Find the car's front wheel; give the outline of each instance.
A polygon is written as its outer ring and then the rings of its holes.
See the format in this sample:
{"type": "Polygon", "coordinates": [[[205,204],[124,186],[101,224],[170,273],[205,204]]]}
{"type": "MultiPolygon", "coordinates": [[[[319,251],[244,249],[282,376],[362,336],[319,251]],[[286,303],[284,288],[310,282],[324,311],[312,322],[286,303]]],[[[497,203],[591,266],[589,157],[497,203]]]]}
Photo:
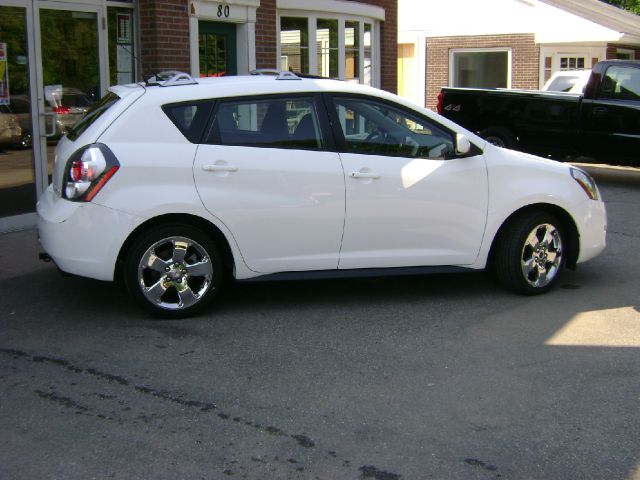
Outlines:
{"type": "Polygon", "coordinates": [[[145,232],[134,240],[126,256],[123,270],[125,283],[130,294],[142,307],[154,315],[165,318],[182,318],[193,315],[211,302],[222,282],[223,272],[219,250],[213,240],[199,229],[189,225],[173,224],[153,228],[145,232]]]}
{"type": "Polygon", "coordinates": [[[544,212],[533,212],[517,217],[506,226],[498,240],[495,251],[495,268],[498,279],[506,288],[527,295],[533,295],[546,292],[554,286],[565,263],[566,257],[564,236],[561,223],[553,216],[544,212]]]}

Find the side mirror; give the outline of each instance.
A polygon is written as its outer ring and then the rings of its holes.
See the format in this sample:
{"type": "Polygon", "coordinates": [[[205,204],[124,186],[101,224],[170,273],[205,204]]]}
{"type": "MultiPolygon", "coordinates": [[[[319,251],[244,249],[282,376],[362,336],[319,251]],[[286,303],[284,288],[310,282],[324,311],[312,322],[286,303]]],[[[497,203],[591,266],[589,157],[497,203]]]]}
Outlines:
{"type": "Polygon", "coordinates": [[[456,136],[456,140],[455,151],[457,155],[465,155],[469,153],[471,149],[471,142],[467,139],[465,135],[458,133],[456,136]]]}

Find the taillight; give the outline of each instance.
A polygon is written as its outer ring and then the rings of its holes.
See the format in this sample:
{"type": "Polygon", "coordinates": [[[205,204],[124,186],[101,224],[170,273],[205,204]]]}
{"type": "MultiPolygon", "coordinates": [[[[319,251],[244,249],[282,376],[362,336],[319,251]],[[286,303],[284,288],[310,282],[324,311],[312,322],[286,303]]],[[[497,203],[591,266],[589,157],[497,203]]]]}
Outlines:
{"type": "Polygon", "coordinates": [[[63,189],[63,194],[66,199],[74,201],[90,202],[95,196],[116,172],[121,166],[111,151],[103,144],[94,144],[83,148],[72,155],[68,161],[65,170],[63,189]]]}
{"type": "Polygon", "coordinates": [[[71,111],[72,110],[68,107],[63,106],[53,107],[52,111],[57,114],[69,114],[71,111]]]}
{"type": "Polygon", "coordinates": [[[442,101],[443,95],[442,91],[438,94],[437,99],[437,112],[440,114],[442,114],[442,101]]]}

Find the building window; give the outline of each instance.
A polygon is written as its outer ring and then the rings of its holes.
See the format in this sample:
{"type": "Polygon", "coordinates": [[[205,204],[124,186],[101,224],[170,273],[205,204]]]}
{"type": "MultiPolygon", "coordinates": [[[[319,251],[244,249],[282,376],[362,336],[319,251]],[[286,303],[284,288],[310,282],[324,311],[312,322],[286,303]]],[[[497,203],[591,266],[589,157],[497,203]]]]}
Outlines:
{"type": "Polygon", "coordinates": [[[631,49],[624,49],[618,48],[617,47],[615,59],[630,60],[634,60],[635,58],[635,51],[631,49]]]}
{"type": "Polygon", "coordinates": [[[359,30],[360,24],[359,22],[347,21],[345,24],[345,79],[357,82],[359,82],[360,71],[359,62],[359,55],[360,51],[359,47],[360,39],[359,30]]]}
{"type": "Polygon", "coordinates": [[[280,69],[284,71],[292,71],[309,74],[309,40],[308,23],[306,18],[282,18],[280,34],[281,57],[280,69]]]}
{"type": "Polygon", "coordinates": [[[110,76],[109,81],[110,85],[119,84],[125,84],[134,83],[136,79],[135,70],[135,50],[133,24],[133,10],[124,8],[108,7],[107,12],[108,35],[109,67],[110,76]]]}
{"type": "Polygon", "coordinates": [[[560,71],[580,70],[585,69],[585,57],[577,57],[572,56],[568,57],[560,57],[560,71]]]}
{"type": "Polygon", "coordinates": [[[372,46],[373,42],[372,31],[372,25],[368,23],[364,23],[364,33],[363,37],[364,47],[364,57],[363,61],[364,65],[363,74],[363,83],[366,85],[371,85],[373,84],[372,80],[373,76],[372,67],[373,63],[372,56],[372,46]]]}
{"type": "Polygon", "coordinates": [[[480,88],[506,88],[510,87],[510,50],[455,50],[451,52],[450,65],[450,86],[457,87],[480,88]]]}
{"type": "Polygon", "coordinates": [[[318,58],[317,65],[319,75],[324,77],[335,78],[339,77],[338,66],[338,59],[339,55],[338,48],[338,20],[318,19],[316,31],[316,41],[318,58]]]}
{"type": "Polygon", "coordinates": [[[338,78],[368,85],[376,85],[376,51],[379,47],[376,36],[376,23],[367,18],[360,18],[347,15],[333,17],[327,13],[310,14],[304,18],[297,16],[292,11],[292,15],[280,16],[279,49],[280,69],[330,78],[338,78]]]}

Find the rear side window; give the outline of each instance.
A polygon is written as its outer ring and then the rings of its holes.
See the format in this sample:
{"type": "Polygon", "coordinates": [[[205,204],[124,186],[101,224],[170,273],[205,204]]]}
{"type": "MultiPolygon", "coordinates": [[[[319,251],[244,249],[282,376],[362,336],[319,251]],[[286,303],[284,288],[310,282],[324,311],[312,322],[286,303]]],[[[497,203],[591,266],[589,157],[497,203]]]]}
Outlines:
{"type": "Polygon", "coordinates": [[[213,101],[199,101],[195,102],[167,105],[163,106],[163,110],[175,125],[188,140],[193,143],[200,143],[205,129],[207,125],[213,106],[213,101]]]}
{"type": "Polygon", "coordinates": [[[215,144],[260,147],[269,147],[318,150],[322,148],[322,137],[314,100],[308,96],[298,98],[283,98],[227,100],[220,102],[216,110],[213,125],[206,143],[215,144]]]}
{"type": "Polygon", "coordinates": [[[607,69],[606,74],[603,80],[600,94],[600,98],[624,100],[640,100],[640,69],[623,66],[612,66],[607,69]]]}
{"type": "Polygon", "coordinates": [[[99,101],[92,105],[90,109],[68,130],[68,138],[73,141],[76,139],[113,105],[120,99],[115,93],[110,92],[99,100],[99,101]]]}

